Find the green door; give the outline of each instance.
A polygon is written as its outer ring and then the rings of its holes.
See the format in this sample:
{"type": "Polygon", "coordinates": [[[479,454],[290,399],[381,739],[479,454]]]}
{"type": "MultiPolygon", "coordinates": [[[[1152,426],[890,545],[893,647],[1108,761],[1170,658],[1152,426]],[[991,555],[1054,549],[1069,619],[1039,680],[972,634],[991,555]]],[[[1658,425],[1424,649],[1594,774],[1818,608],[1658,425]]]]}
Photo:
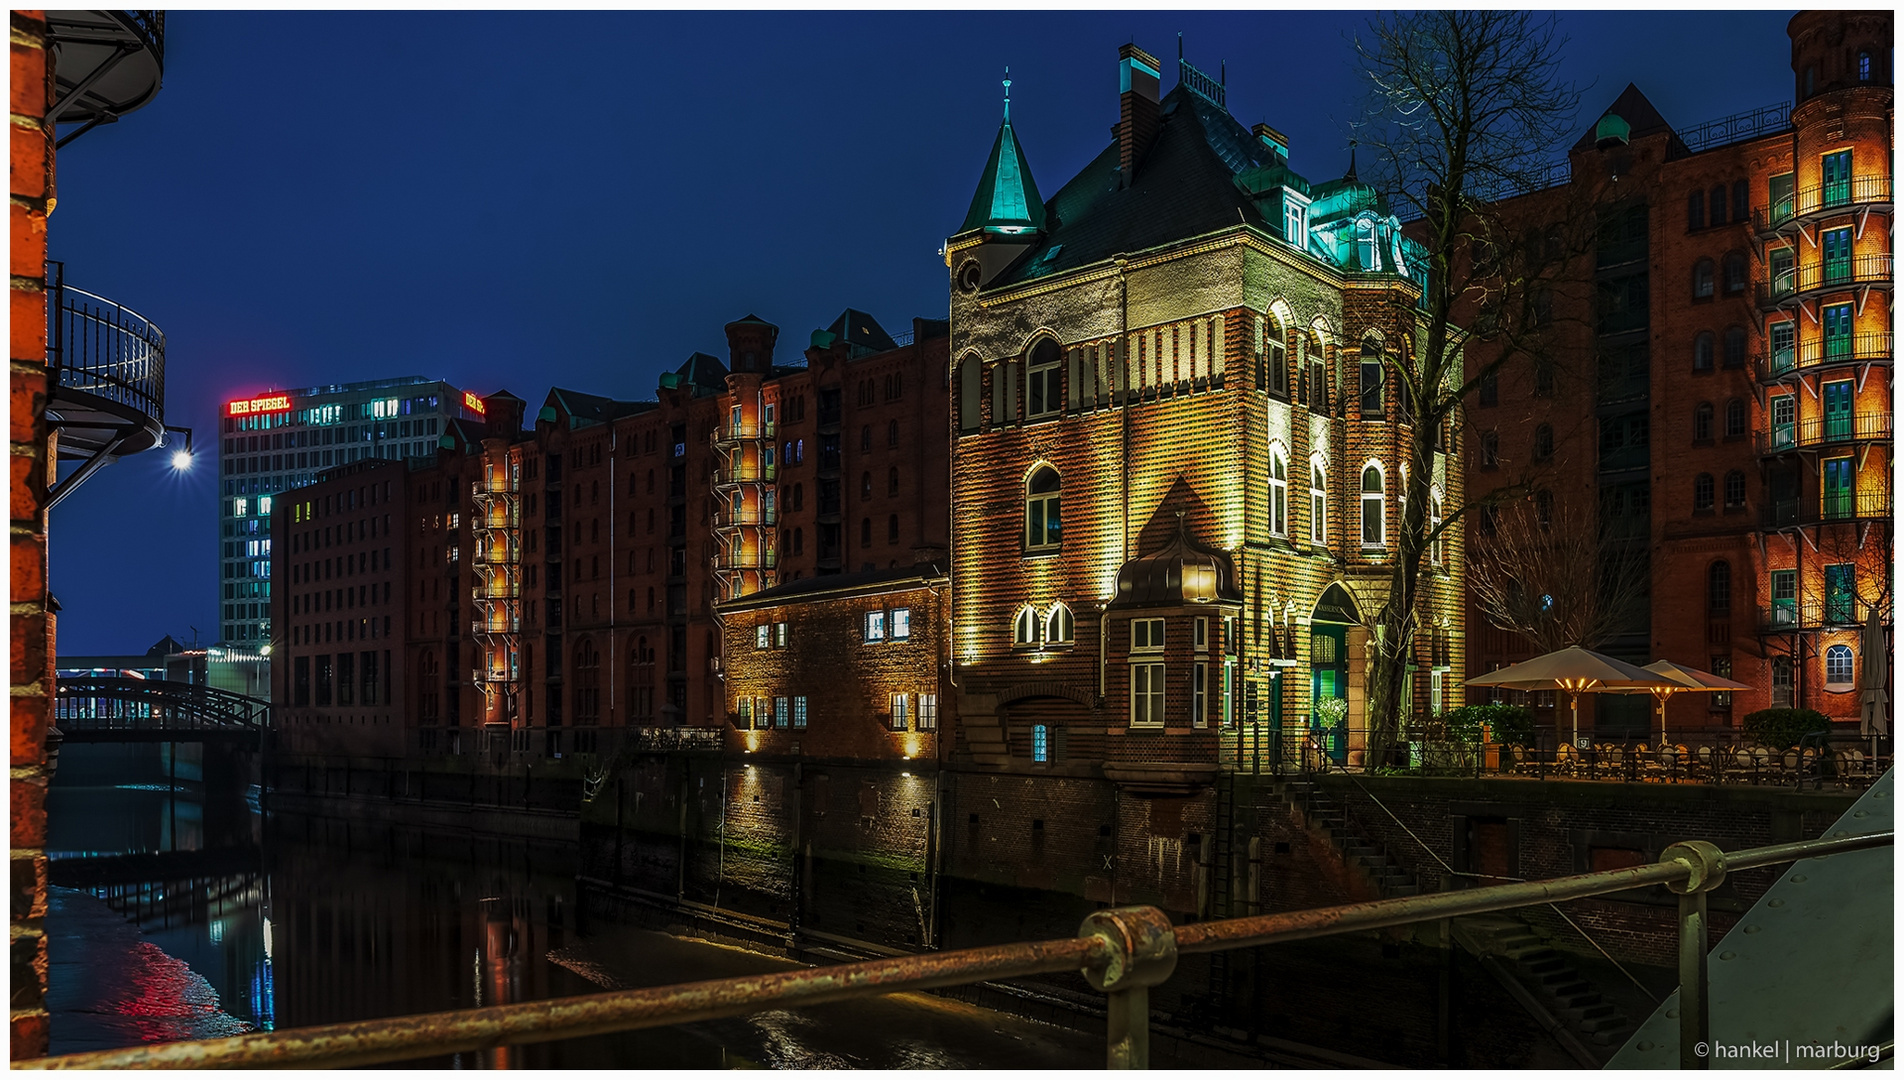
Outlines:
{"type": "Polygon", "coordinates": [[[1847,457],[1827,460],[1824,464],[1823,481],[1823,511],[1826,519],[1844,519],[1853,516],[1855,487],[1853,478],[1852,458],[1847,457]]]}
{"type": "Polygon", "coordinates": [[[1797,620],[1796,570],[1777,570],[1771,572],[1772,623],[1775,627],[1796,626],[1797,620]]]}
{"type": "Polygon", "coordinates": [[[1784,394],[1771,398],[1772,432],[1772,445],[1774,449],[1782,449],[1792,447],[1794,440],[1796,394],[1784,394]]]}
{"type": "Polygon", "coordinates": [[[1847,227],[1826,231],[1822,238],[1824,270],[1824,285],[1835,285],[1849,282],[1852,277],[1852,228],[1847,227]]]}
{"type": "Polygon", "coordinates": [[[1823,396],[1824,408],[1824,434],[1827,439],[1847,439],[1853,436],[1853,416],[1852,412],[1853,384],[1849,379],[1825,384],[1823,396]]]}
{"type": "MultiPolygon", "coordinates": [[[[1312,702],[1318,703],[1327,698],[1346,699],[1347,671],[1346,626],[1319,624],[1313,626],[1311,637],[1312,702]]],[[[1346,718],[1326,725],[1312,705],[1310,723],[1311,735],[1323,745],[1330,758],[1338,764],[1346,763],[1347,751],[1346,718]]]]}
{"type": "Polygon", "coordinates": [[[1852,152],[1848,149],[1822,156],[1823,186],[1823,206],[1828,207],[1839,206],[1851,201],[1851,174],[1852,152]]]}
{"type": "Polygon", "coordinates": [[[1855,623],[1855,583],[1854,568],[1850,563],[1825,566],[1825,620],[1828,624],[1841,625],[1855,623]]]}
{"type": "Polygon", "coordinates": [[[1849,359],[1853,354],[1852,335],[1852,316],[1853,308],[1851,304],[1827,305],[1823,310],[1823,320],[1824,355],[1827,362],[1849,359]]]}
{"type": "Polygon", "coordinates": [[[1776,375],[1790,370],[1794,365],[1795,355],[1795,323],[1790,320],[1773,324],[1769,329],[1771,361],[1770,373],[1776,375]]]}

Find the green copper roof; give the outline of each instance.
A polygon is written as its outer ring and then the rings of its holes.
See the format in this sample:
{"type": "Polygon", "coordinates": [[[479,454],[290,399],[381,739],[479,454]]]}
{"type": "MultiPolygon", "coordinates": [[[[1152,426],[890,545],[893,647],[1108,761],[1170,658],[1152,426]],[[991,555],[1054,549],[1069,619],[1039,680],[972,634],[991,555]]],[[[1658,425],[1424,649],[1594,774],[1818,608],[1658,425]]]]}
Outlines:
{"type": "Polygon", "coordinates": [[[1022,149],[1017,142],[1009,117],[1009,100],[1007,96],[1005,116],[966,218],[959,232],[982,228],[1013,232],[1042,230],[1045,224],[1045,209],[1022,149]]]}

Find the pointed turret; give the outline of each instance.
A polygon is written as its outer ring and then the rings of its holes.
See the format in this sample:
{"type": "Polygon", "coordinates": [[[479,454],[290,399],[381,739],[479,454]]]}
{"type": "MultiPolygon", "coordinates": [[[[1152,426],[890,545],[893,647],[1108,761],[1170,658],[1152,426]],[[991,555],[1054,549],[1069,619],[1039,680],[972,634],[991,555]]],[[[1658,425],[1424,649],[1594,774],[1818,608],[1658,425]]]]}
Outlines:
{"type": "Polygon", "coordinates": [[[1008,234],[1018,234],[1042,231],[1045,224],[1045,209],[1022,149],[1016,139],[1009,114],[1011,81],[1008,76],[1003,82],[1006,91],[1003,121],[960,233],[977,229],[1008,234]]]}

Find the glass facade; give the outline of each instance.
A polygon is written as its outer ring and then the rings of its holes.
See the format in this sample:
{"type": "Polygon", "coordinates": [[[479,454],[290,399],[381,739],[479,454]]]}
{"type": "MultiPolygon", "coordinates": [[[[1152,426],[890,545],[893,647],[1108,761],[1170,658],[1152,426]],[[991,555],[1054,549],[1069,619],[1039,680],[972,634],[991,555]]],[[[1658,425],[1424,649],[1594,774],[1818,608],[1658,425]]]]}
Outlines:
{"type": "Polygon", "coordinates": [[[225,404],[219,432],[220,636],[222,642],[260,647],[270,642],[271,513],[281,493],[309,484],[324,470],[367,458],[432,458],[448,421],[459,418],[480,419],[476,399],[442,381],[411,377],[271,392],[225,404]]]}

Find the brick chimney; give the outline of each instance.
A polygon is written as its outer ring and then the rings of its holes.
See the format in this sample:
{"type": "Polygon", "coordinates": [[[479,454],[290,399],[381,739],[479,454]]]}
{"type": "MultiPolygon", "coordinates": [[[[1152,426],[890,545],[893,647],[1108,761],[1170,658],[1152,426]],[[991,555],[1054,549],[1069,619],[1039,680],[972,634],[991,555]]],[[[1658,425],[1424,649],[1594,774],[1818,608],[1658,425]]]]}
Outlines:
{"type": "Polygon", "coordinates": [[[1120,186],[1129,187],[1143,158],[1151,146],[1160,128],[1160,64],[1155,58],[1133,44],[1120,47],[1120,119],[1116,128],[1119,145],[1120,186]]]}

